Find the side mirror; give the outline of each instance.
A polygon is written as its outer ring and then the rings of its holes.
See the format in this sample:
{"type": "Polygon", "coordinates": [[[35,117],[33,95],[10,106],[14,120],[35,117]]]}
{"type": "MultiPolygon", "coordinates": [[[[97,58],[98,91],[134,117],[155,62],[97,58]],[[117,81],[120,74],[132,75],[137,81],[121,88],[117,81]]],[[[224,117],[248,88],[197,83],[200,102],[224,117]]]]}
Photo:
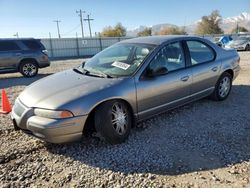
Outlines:
{"type": "Polygon", "coordinates": [[[166,75],[168,73],[168,69],[165,67],[161,67],[159,68],[154,71],[152,69],[148,69],[146,75],[149,77],[153,77],[162,75],[166,75]]]}
{"type": "Polygon", "coordinates": [[[221,47],[222,47],[222,44],[221,43],[217,43],[218,46],[221,47]]]}

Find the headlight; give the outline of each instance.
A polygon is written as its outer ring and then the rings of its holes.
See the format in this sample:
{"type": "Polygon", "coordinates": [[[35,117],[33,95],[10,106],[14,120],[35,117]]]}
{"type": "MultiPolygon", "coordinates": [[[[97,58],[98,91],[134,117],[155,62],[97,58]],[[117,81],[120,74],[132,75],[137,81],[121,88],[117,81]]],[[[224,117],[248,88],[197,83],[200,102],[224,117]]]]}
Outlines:
{"type": "Polygon", "coordinates": [[[36,108],[34,111],[34,113],[36,116],[52,119],[60,119],[73,117],[73,116],[72,112],[64,110],[63,111],[57,110],[59,111],[55,110],[41,109],[36,108]]]}

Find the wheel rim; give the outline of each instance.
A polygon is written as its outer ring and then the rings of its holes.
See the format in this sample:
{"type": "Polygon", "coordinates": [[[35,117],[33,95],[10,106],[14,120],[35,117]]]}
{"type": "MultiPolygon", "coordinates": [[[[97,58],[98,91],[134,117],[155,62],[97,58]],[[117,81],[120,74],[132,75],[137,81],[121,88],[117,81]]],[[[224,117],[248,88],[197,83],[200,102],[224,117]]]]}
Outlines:
{"type": "Polygon", "coordinates": [[[23,73],[28,76],[32,76],[36,74],[37,68],[35,65],[31,63],[28,63],[24,65],[23,68],[23,73]]]}
{"type": "Polygon", "coordinates": [[[220,97],[225,98],[223,97],[227,96],[230,90],[231,85],[230,82],[230,78],[228,77],[224,77],[221,81],[219,87],[219,93],[220,97]]]}
{"type": "Polygon", "coordinates": [[[122,135],[124,135],[127,131],[128,125],[128,121],[127,116],[128,118],[127,112],[123,106],[119,103],[115,103],[112,107],[112,125],[117,134],[122,135]]]}

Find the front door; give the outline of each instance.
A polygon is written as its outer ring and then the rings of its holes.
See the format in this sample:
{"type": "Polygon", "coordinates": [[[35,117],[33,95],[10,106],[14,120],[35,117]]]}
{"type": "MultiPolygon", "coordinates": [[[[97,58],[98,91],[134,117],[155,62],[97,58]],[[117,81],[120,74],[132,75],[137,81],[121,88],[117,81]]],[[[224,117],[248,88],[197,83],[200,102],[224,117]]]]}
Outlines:
{"type": "Polygon", "coordinates": [[[185,61],[185,57],[183,51],[182,46],[180,42],[175,42],[165,46],[158,52],[154,58],[149,64],[142,76],[136,83],[137,92],[137,96],[138,114],[140,119],[148,118],[150,116],[154,114],[163,112],[163,111],[176,106],[188,100],[188,96],[190,95],[190,89],[192,78],[191,69],[186,69],[185,61]],[[165,74],[159,75],[157,72],[163,67],[169,71],[165,74]],[[152,74],[150,77],[148,74],[149,70],[152,74]],[[154,75],[155,72],[157,75],[154,75]]]}

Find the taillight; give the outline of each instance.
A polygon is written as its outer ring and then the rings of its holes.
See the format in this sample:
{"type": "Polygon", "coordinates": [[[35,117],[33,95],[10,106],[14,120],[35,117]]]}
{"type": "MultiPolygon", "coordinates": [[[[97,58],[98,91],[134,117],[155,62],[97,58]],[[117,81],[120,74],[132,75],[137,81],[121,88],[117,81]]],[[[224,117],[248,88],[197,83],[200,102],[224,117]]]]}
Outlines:
{"type": "Polygon", "coordinates": [[[44,55],[42,56],[43,60],[48,60],[48,55],[44,55]]]}
{"type": "Polygon", "coordinates": [[[42,53],[48,56],[48,51],[46,50],[42,50],[42,53]]]}

